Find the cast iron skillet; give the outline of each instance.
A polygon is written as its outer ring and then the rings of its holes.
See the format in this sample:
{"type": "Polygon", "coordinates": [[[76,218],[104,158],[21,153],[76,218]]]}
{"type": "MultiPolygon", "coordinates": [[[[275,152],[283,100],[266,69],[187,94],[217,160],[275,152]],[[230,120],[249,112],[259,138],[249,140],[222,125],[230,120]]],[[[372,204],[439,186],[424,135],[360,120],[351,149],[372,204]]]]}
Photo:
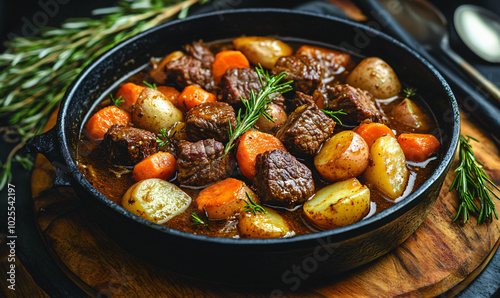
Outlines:
{"type": "Polygon", "coordinates": [[[301,281],[338,274],[365,264],[385,254],[408,238],[424,220],[436,200],[457,148],[460,124],[457,104],[448,85],[432,66],[415,53],[390,37],[364,26],[337,18],[281,9],[246,9],[200,15],[159,26],[126,41],[102,55],[83,71],[67,91],[59,111],[57,124],[51,131],[27,141],[26,151],[43,153],[59,170],[59,183],[69,180],[75,191],[89,207],[89,212],[109,236],[129,251],[157,265],[186,276],[218,282],[246,284],[281,282],[291,288],[298,286],[301,281]],[[357,54],[381,57],[394,68],[401,81],[417,89],[433,112],[439,124],[441,139],[441,162],[432,176],[416,191],[399,203],[365,220],[342,228],[284,239],[235,239],[208,237],[182,232],[152,223],[130,213],[106,198],[94,188],[79,171],[75,163],[80,129],[84,118],[101,94],[108,94],[115,81],[146,64],[152,56],[162,56],[196,40],[211,41],[237,37],[242,35],[278,36],[285,39],[304,40],[339,46],[357,54]]]}

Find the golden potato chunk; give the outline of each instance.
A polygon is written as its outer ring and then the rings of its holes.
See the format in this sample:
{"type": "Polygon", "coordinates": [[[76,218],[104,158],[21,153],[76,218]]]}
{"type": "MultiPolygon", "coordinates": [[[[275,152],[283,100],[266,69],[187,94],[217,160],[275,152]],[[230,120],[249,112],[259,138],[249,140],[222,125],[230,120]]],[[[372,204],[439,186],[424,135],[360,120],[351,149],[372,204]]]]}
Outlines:
{"type": "Polygon", "coordinates": [[[358,134],[352,131],[343,131],[333,136],[324,143],[323,146],[314,158],[314,164],[320,175],[325,179],[331,181],[337,181],[358,176],[367,168],[369,161],[369,150],[368,146],[362,137],[358,134]]]}
{"type": "Polygon", "coordinates": [[[348,225],[358,221],[368,214],[370,207],[370,191],[368,187],[364,186],[355,178],[346,180],[329,185],[321,189],[308,201],[304,204],[303,209],[305,216],[313,223],[317,226],[324,229],[332,229],[348,225]]]}
{"type": "Polygon", "coordinates": [[[346,79],[346,83],[354,87],[363,89],[371,93],[375,98],[384,99],[396,96],[401,88],[401,84],[395,72],[386,62],[379,58],[375,57],[369,57],[361,61],[352,71],[346,79]]]}
{"type": "Polygon", "coordinates": [[[364,175],[369,185],[372,185],[376,187],[385,195],[391,199],[396,199],[402,195],[406,187],[409,175],[406,165],[405,155],[399,144],[395,138],[389,135],[384,135],[376,140],[373,144],[370,149],[371,160],[370,164],[364,173],[364,175]]]}
{"type": "Polygon", "coordinates": [[[122,199],[122,206],[129,211],[137,215],[155,223],[162,224],[179,214],[185,211],[191,202],[191,197],[174,184],[161,179],[152,178],[140,181],[129,188],[122,199]]]}
{"type": "Polygon", "coordinates": [[[233,45],[235,49],[241,51],[248,59],[252,64],[256,65],[260,64],[264,67],[269,69],[273,67],[279,57],[284,56],[292,55],[293,51],[291,47],[285,43],[277,39],[269,37],[251,36],[246,37],[240,37],[233,40],[233,45]]]}
{"type": "Polygon", "coordinates": [[[270,208],[266,208],[267,213],[259,212],[254,213],[250,212],[242,212],[239,216],[238,227],[241,237],[248,238],[276,238],[290,236],[294,235],[294,233],[290,231],[290,229],[285,221],[280,215],[270,208]]]}
{"type": "Polygon", "coordinates": [[[145,88],[139,96],[132,112],[132,121],[136,127],[145,129],[154,133],[158,133],[160,129],[168,130],[178,122],[184,121],[184,114],[170,101],[160,92],[151,88],[145,88]]]}

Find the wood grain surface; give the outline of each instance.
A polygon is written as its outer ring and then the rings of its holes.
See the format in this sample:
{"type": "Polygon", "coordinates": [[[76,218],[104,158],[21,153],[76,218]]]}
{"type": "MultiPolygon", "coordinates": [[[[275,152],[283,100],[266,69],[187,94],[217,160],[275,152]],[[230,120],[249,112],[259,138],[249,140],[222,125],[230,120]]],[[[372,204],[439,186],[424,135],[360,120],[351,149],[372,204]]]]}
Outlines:
{"type": "MultiPolygon", "coordinates": [[[[404,296],[429,297],[439,295],[452,296],[456,294],[475,278],[487,264],[500,242],[500,222],[496,220],[491,223],[477,226],[473,217],[466,225],[451,222],[456,213],[458,204],[456,194],[447,192],[453,177],[452,173],[448,174],[436,204],[420,228],[401,245],[388,254],[373,262],[346,274],[342,279],[321,280],[303,285],[296,291],[292,291],[284,284],[269,288],[246,288],[218,285],[184,278],[147,263],[126,252],[107,237],[91,220],[70,187],[52,188],[55,170],[43,156],[38,155],[32,177],[31,185],[37,222],[42,236],[55,261],[74,282],[91,296],[137,297],[210,296],[226,297],[255,296],[310,296],[390,297],[399,295],[404,296]]],[[[500,186],[500,160],[499,151],[490,139],[477,125],[462,117],[462,134],[474,136],[482,142],[472,144],[477,158],[485,163],[485,170],[496,184],[500,186]]],[[[15,297],[48,297],[34,281],[21,263],[17,261],[19,287],[15,297]]],[[[343,9],[352,19],[361,20],[366,17],[347,0],[328,0],[343,9]]],[[[0,263],[5,263],[6,253],[0,250],[0,263]]],[[[47,128],[56,123],[54,114],[47,128]]],[[[0,279],[5,280],[5,272],[0,272],[0,279]]],[[[452,169],[458,164],[456,159],[452,169]]],[[[498,211],[500,202],[496,201],[498,211]]]]}
{"type": "MultiPolygon", "coordinates": [[[[426,297],[444,294],[451,296],[457,293],[478,274],[496,248],[500,235],[500,221],[477,226],[473,217],[467,224],[452,223],[458,204],[455,194],[448,191],[454,175],[448,174],[435,206],[420,228],[400,246],[385,256],[346,275],[340,279],[320,280],[301,285],[297,291],[291,291],[288,285],[282,284],[272,288],[244,288],[206,283],[179,276],[147,263],[123,250],[106,236],[92,221],[71,188],[67,187],[53,188],[54,169],[43,156],[38,156],[32,178],[32,186],[37,223],[53,258],[74,281],[91,296],[207,296],[267,296],[275,294],[282,294],[287,296],[320,295],[328,296],[387,297],[406,295],[426,297]]],[[[477,158],[485,163],[485,170],[496,184],[500,185],[500,156],[497,148],[483,132],[466,119],[462,117],[462,134],[475,136],[481,143],[472,143],[477,158]]],[[[456,159],[452,168],[457,167],[456,159]]],[[[500,204],[497,200],[497,210],[500,204]]]]}

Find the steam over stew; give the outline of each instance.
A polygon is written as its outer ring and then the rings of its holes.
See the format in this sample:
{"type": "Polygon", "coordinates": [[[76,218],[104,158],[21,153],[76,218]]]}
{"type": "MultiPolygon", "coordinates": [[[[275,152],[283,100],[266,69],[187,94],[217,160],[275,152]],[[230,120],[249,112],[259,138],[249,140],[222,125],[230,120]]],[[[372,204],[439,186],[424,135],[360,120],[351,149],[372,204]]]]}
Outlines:
{"type": "Polygon", "coordinates": [[[107,197],[131,212],[146,219],[172,228],[197,234],[225,237],[266,238],[287,237],[350,225],[374,214],[400,201],[423,183],[436,168],[440,147],[435,120],[421,99],[404,88],[390,65],[376,57],[361,58],[329,48],[285,42],[273,38],[252,36],[207,44],[198,40],[162,58],[153,59],[144,70],[125,80],[114,93],[102,101],[82,128],[79,152],[79,167],[88,180],[107,197]]]}

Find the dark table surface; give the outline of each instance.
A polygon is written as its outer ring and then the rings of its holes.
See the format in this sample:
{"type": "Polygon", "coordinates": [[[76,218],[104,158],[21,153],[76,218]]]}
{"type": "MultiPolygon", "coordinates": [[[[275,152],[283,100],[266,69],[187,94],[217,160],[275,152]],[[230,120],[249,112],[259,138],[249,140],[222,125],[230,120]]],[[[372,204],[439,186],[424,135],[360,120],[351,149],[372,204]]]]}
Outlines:
{"type": "MultiPolygon", "coordinates": [[[[69,17],[84,17],[89,16],[92,9],[114,5],[115,0],[88,1],[78,0],[56,0],[48,1],[19,0],[15,1],[0,1],[0,40],[5,41],[16,35],[25,36],[35,34],[40,25],[58,26],[65,19],[69,17]],[[42,22],[33,19],[34,15],[43,8],[40,3],[56,3],[56,6],[47,6],[51,16],[42,22]]],[[[463,57],[473,65],[496,85],[500,87],[500,65],[488,63],[482,60],[469,50],[465,46],[459,39],[452,25],[452,16],[456,7],[461,4],[473,4],[483,6],[500,15],[500,5],[497,0],[484,0],[482,1],[430,1],[442,11],[449,21],[450,39],[452,47],[463,57]]],[[[37,283],[43,283],[43,288],[50,296],[54,293],[63,293],[78,296],[84,295],[58,268],[56,264],[51,264],[48,254],[41,252],[36,252],[41,254],[35,257],[27,253],[22,254],[21,260],[37,283]],[[31,264],[33,262],[43,263],[42,266],[31,264]]],[[[497,251],[487,266],[477,278],[463,291],[458,295],[462,297],[491,297],[500,295],[500,252],[497,251]]],[[[263,1],[226,0],[222,1],[214,1],[205,7],[191,10],[197,12],[226,8],[253,7],[277,7],[294,8],[300,5],[304,5],[308,8],[315,9],[315,4],[320,1],[285,1],[271,0],[263,1]]],[[[23,217],[20,223],[23,232],[35,238],[39,237],[33,229],[34,223],[28,218],[32,215],[30,204],[20,204],[18,215],[23,217]]],[[[30,185],[30,174],[15,165],[14,170],[14,182],[18,185],[30,185]]],[[[27,251],[39,250],[42,245],[41,239],[37,239],[34,243],[20,242],[21,250],[25,244],[27,251]]],[[[11,147],[2,140],[0,151],[0,160],[4,161],[11,147]]],[[[0,201],[0,210],[6,210],[6,191],[3,189],[0,201]]],[[[18,196],[30,196],[29,187],[19,191],[18,196]]],[[[0,119],[0,126],[5,125],[5,119],[0,119]]],[[[2,229],[6,226],[2,216],[2,229]]],[[[2,44],[1,52],[6,48],[2,44]]]]}

